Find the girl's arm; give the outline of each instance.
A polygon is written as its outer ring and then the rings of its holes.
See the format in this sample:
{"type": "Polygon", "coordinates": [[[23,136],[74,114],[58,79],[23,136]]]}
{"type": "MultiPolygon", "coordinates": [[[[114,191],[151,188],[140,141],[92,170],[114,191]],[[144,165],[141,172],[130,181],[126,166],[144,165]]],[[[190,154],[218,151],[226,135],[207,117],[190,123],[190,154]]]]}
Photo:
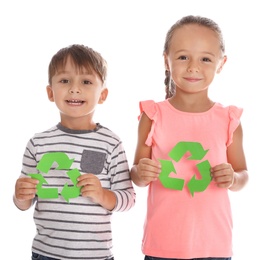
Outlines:
{"type": "Polygon", "coordinates": [[[132,181],[139,187],[143,187],[147,186],[150,182],[155,180],[158,178],[160,171],[160,163],[151,160],[151,147],[146,145],[145,142],[147,138],[151,128],[152,122],[145,113],[142,113],[139,123],[138,130],[138,136],[137,145],[135,153],[134,164],[132,168],[130,173],[132,181]]]}
{"type": "Polygon", "coordinates": [[[216,183],[218,187],[231,189],[229,190],[234,191],[238,191],[242,189],[246,184],[248,180],[248,173],[247,168],[246,161],[243,148],[243,133],[241,123],[233,133],[233,142],[228,146],[227,151],[227,163],[224,163],[211,168],[211,172],[213,179],[216,183]]]}
{"type": "Polygon", "coordinates": [[[248,180],[248,174],[246,161],[244,152],[243,147],[243,133],[242,126],[240,123],[233,135],[233,141],[227,150],[227,154],[228,162],[231,164],[234,171],[234,179],[233,184],[228,188],[233,191],[237,191],[243,188],[247,182],[248,180]]]}

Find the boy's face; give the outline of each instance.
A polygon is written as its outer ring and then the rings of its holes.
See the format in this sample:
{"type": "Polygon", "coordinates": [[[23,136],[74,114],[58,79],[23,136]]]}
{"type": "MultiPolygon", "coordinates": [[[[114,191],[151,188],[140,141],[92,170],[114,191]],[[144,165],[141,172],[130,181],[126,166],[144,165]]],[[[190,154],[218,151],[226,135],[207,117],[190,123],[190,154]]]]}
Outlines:
{"type": "Polygon", "coordinates": [[[66,127],[71,128],[75,128],[73,122],[77,123],[77,129],[87,130],[91,127],[90,124],[97,104],[102,104],[106,99],[108,92],[107,88],[104,87],[102,81],[98,75],[94,71],[91,75],[86,69],[78,70],[75,66],[70,58],[68,58],[64,68],[56,73],[52,78],[52,85],[47,86],[47,92],[49,100],[55,103],[59,110],[61,115],[61,123],[66,127]],[[81,120],[81,125],[79,125],[79,120],[81,120]]]}

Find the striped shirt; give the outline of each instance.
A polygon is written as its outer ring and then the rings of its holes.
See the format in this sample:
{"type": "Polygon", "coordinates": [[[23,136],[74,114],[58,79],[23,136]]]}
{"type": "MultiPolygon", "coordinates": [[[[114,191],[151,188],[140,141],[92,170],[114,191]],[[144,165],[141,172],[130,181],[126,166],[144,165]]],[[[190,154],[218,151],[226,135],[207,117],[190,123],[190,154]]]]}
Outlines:
{"type": "Polygon", "coordinates": [[[33,240],[32,251],[38,254],[59,259],[84,259],[93,260],[109,259],[113,257],[112,246],[111,216],[113,211],[128,211],[135,203],[135,192],[130,179],[128,161],[121,141],[118,136],[108,129],[98,124],[95,130],[88,131],[68,129],[59,124],[44,132],[35,134],[28,142],[23,158],[22,177],[29,174],[40,175],[40,184],[43,183],[33,202],[35,206],[34,215],[34,220],[37,232],[33,240]],[[111,190],[115,193],[117,200],[115,207],[111,212],[100,205],[92,202],[90,198],[82,197],[76,188],[76,195],[72,193],[64,195],[65,185],[72,190],[76,187],[71,174],[79,172],[79,174],[94,173],[99,179],[103,188],[111,190]],[[50,192],[55,195],[50,197],[50,192]]]}

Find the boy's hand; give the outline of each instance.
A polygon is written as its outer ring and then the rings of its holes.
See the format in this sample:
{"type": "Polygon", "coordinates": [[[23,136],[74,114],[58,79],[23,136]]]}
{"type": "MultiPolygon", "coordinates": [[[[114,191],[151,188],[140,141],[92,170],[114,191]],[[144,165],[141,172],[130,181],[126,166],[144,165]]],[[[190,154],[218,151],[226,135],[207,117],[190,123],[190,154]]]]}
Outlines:
{"type": "Polygon", "coordinates": [[[34,198],[37,191],[36,187],[39,182],[38,180],[27,177],[23,177],[18,179],[17,180],[15,186],[15,198],[19,201],[24,201],[31,200],[34,198]]]}
{"type": "Polygon", "coordinates": [[[104,190],[101,185],[101,183],[99,179],[93,174],[89,173],[90,174],[85,174],[81,175],[78,179],[78,183],[77,185],[78,187],[82,187],[81,189],[81,193],[83,197],[90,197],[94,203],[98,203],[101,204],[103,200],[104,190]]]}

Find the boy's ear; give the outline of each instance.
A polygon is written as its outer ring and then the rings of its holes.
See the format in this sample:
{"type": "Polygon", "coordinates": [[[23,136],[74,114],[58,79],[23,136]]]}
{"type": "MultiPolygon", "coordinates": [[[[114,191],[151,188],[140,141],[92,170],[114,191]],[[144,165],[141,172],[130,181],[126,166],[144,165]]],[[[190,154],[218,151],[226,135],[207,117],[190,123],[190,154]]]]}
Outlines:
{"type": "Polygon", "coordinates": [[[217,70],[218,75],[221,71],[223,67],[227,60],[227,56],[224,56],[217,70]]]}
{"type": "Polygon", "coordinates": [[[102,104],[107,98],[108,94],[108,90],[109,89],[105,88],[101,91],[99,102],[97,103],[102,104]]]}
{"type": "Polygon", "coordinates": [[[54,102],[54,97],[53,93],[52,88],[49,84],[46,88],[47,93],[48,97],[48,99],[52,102],[54,102]]]}

